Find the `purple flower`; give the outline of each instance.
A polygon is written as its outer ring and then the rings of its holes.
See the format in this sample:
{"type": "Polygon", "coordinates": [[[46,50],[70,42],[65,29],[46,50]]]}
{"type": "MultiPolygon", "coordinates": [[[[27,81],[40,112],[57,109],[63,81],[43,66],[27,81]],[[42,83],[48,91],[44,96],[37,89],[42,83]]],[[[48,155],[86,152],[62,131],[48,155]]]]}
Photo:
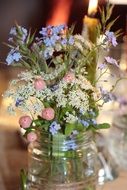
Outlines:
{"type": "Polygon", "coordinates": [[[106,65],[104,64],[100,64],[98,67],[98,69],[102,70],[105,69],[106,65]]]}
{"type": "Polygon", "coordinates": [[[116,38],[114,34],[114,32],[106,31],[105,34],[107,38],[107,39],[114,47],[118,44],[116,40],[116,38]]]}
{"type": "Polygon", "coordinates": [[[6,59],[6,61],[8,65],[12,64],[15,60],[17,62],[22,58],[21,54],[13,49],[9,52],[9,53],[6,59]]]}
{"type": "Polygon", "coordinates": [[[59,124],[55,121],[53,121],[49,127],[50,129],[49,130],[53,136],[54,135],[57,134],[58,130],[61,129],[60,124],[59,124]]]}
{"type": "Polygon", "coordinates": [[[105,61],[108,63],[117,67],[119,67],[119,66],[116,60],[111,57],[107,56],[109,57],[105,57],[105,61]]]}
{"type": "Polygon", "coordinates": [[[101,93],[104,103],[106,103],[113,100],[114,98],[112,94],[106,90],[101,87],[100,88],[101,93]]]}
{"type": "Polygon", "coordinates": [[[67,43],[67,39],[65,38],[61,40],[61,44],[64,45],[68,44],[67,43]]]}

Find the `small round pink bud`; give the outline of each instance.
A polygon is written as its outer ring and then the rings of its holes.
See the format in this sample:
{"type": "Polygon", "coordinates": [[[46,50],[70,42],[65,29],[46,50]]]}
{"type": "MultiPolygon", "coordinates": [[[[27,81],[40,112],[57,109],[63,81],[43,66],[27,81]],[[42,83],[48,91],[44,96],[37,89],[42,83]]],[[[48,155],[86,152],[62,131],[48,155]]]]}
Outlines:
{"type": "Polygon", "coordinates": [[[54,119],[55,115],[54,109],[49,107],[50,108],[46,108],[42,110],[42,115],[41,115],[43,119],[45,119],[49,121],[53,119],[54,119]]]}
{"type": "Polygon", "coordinates": [[[43,79],[39,78],[34,81],[34,86],[36,90],[41,90],[45,89],[46,85],[45,81],[43,79]]]}
{"type": "Polygon", "coordinates": [[[70,83],[75,80],[75,76],[73,72],[69,72],[64,76],[63,80],[67,82],[68,83],[70,83]]]}
{"type": "Polygon", "coordinates": [[[27,134],[27,138],[28,142],[33,142],[37,140],[37,134],[35,132],[31,132],[27,134]]]}
{"type": "Polygon", "coordinates": [[[29,128],[32,122],[32,121],[31,117],[26,115],[27,116],[24,116],[20,117],[19,121],[19,125],[23,128],[29,128]]]}

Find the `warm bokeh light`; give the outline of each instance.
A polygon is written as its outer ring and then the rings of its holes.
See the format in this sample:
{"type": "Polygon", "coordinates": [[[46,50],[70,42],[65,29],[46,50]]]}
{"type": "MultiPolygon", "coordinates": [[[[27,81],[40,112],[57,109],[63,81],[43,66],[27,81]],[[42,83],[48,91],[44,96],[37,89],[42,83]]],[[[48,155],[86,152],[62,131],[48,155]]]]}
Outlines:
{"type": "Polygon", "coordinates": [[[63,24],[67,24],[70,13],[70,9],[72,4],[72,0],[55,0],[54,2],[55,4],[53,12],[50,18],[47,22],[47,25],[56,25],[63,24]]]}
{"type": "Polygon", "coordinates": [[[90,0],[89,3],[88,11],[88,15],[90,15],[90,16],[95,14],[97,10],[98,2],[98,0],[90,0]]]}
{"type": "Polygon", "coordinates": [[[110,0],[108,1],[112,4],[127,4],[127,0],[110,0]]]}

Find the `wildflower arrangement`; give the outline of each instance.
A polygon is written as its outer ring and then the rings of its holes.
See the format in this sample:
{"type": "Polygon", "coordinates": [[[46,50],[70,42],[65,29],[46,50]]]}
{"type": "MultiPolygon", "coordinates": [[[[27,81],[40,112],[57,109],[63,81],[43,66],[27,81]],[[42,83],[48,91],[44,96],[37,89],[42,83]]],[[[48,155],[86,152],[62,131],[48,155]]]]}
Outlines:
{"type": "MultiPolygon", "coordinates": [[[[108,123],[98,124],[96,121],[100,107],[106,102],[110,101],[113,97],[111,93],[113,87],[108,91],[101,86],[96,85],[101,79],[102,76],[107,75],[109,66],[119,67],[117,61],[113,58],[109,57],[105,57],[104,62],[96,68],[98,70],[99,76],[93,81],[89,81],[89,74],[86,69],[91,66],[95,52],[98,53],[102,48],[106,51],[112,46],[116,46],[117,43],[115,34],[109,30],[111,24],[106,27],[106,24],[109,18],[103,15],[103,32],[101,24],[98,25],[98,40],[97,44],[94,44],[79,34],[73,35],[73,29],[69,28],[65,25],[53,26],[47,26],[40,31],[37,37],[25,28],[18,25],[10,30],[9,46],[11,49],[6,59],[6,65],[22,66],[25,69],[18,75],[17,79],[10,81],[10,88],[3,96],[12,98],[12,102],[7,109],[12,113],[15,113],[18,109],[25,113],[19,120],[20,127],[24,130],[24,135],[30,143],[38,139],[38,132],[46,131],[53,137],[59,134],[62,134],[62,138],[72,140],[74,136],[78,136],[85,131],[92,130],[96,130],[109,127],[108,123]]],[[[75,149],[76,145],[76,144],[69,145],[68,149],[75,149]]],[[[103,82],[107,82],[106,78],[103,82]]]]}

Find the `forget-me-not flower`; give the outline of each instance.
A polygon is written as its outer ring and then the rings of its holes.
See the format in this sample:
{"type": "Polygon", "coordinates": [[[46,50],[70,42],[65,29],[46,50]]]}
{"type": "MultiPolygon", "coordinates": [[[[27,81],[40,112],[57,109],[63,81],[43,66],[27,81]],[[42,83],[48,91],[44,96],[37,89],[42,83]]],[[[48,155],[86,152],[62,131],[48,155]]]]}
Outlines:
{"type": "Polygon", "coordinates": [[[106,64],[107,63],[108,63],[117,67],[119,67],[119,66],[116,60],[111,57],[107,56],[109,57],[105,57],[106,64]]]}
{"type": "Polygon", "coordinates": [[[60,124],[59,124],[55,121],[53,121],[49,127],[49,130],[53,136],[54,135],[57,134],[58,130],[61,129],[60,124]]]}
{"type": "Polygon", "coordinates": [[[6,59],[6,61],[8,65],[12,64],[14,61],[18,62],[22,57],[22,55],[18,52],[12,49],[9,53],[6,59]]]}
{"type": "Polygon", "coordinates": [[[77,148],[77,144],[76,144],[75,140],[71,139],[73,140],[68,140],[65,145],[66,152],[68,150],[75,150],[77,148]]]}
{"type": "Polygon", "coordinates": [[[118,44],[116,40],[116,38],[114,34],[114,32],[106,31],[105,34],[107,38],[107,39],[114,47],[118,44]]]}

